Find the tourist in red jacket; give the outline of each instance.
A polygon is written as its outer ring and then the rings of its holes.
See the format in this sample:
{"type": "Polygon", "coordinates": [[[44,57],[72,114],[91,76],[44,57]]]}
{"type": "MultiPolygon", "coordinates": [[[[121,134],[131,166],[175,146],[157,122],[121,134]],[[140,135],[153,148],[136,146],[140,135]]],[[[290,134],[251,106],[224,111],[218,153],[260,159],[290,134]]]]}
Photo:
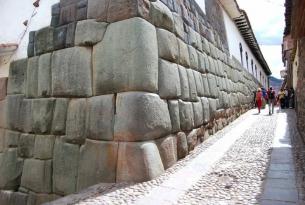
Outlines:
{"type": "Polygon", "coordinates": [[[259,87],[256,93],[256,101],[258,109],[258,113],[260,113],[262,105],[262,96],[263,96],[260,88],[259,87]]]}

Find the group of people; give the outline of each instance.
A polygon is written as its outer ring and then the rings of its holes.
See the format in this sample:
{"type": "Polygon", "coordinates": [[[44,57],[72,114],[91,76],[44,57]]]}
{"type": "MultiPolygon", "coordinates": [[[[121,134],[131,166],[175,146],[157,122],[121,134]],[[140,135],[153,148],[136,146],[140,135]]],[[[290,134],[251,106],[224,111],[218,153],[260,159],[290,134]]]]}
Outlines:
{"type": "Polygon", "coordinates": [[[258,114],[259,112],[260,114],[263,103],[263,101],[267,102],[269,106],[269,115],[273,114],[274,112],[274,107],[279,101],[280,103],[281,109],[290,108],[294,108],[294,92],[293,88],[289,89],[281,89],[277,96],[276,94],[272,87],[271,87],[267,90],[263,88],[258,88],[257,92],[255,94],[255,102],[258,109],[258,114]]]}

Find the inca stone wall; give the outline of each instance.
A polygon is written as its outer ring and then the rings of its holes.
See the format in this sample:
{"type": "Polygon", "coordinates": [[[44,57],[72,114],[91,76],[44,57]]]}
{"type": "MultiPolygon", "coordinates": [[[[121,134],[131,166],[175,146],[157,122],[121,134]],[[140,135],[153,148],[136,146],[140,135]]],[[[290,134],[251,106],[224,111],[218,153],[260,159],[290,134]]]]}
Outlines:
{"type": "Polygon", "coordinates": [[[61,0],[60,4],[53,5],[51,26],[31,33],[28,49],[28,58],[11,63],[7,89],[7,97],[0,102],[0,190],[0,204],[40,204],[81,190],[96,183],[111,183],[127,181],[139,182],[151,179],[161,174],[178,160],[185,157],[194,147],[214,133],[228,124],[248,108],[253,99],[253,93],[257,85],[253,78],[235,61],[231,59],[223,41],[193,1],[164,0],[160,1],[134,0],[61,0]]]}

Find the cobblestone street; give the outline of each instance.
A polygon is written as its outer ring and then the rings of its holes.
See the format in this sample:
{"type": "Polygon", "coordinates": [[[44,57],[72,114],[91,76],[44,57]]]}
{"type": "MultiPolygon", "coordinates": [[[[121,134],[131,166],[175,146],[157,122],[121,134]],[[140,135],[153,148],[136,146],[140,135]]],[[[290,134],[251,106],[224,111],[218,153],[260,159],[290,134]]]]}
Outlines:
{"type": "Polygon", "coordinates": [[[276,205],[287,204],[304,204],[304,177],[300,174],[304,168],[304,152],[294,152],[294,150],[302,149],[299,137],[295,127],[295,115],[293,110],[276,110],[274,115],[269,116],[266,108],[259,116],[256,110],[250,110],[224,129],[214,135],[196,148],[188,157],[180,161],[155,180],[138,184],[96,185],[90,191],[60,200],[53,204],[73,203],[81,205],[106,204],[200,204],[270,204],[276,205]]]}

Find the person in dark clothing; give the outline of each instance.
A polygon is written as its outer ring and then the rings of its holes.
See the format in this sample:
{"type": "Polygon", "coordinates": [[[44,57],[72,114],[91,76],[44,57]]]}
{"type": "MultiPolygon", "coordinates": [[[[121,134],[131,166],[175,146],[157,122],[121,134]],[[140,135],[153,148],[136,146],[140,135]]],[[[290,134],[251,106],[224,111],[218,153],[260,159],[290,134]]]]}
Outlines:
{"type": "Polygon", "coordinates": [[[290,91],[290,108],[294,109],[295,107],[295,93],[293,88],[291,86],[290,91]]]}
{"type": "Polygon", "coordinates": [[[270,87],[267,92],[267,97],[269,108],[269,115],[273,114],[274,112],[274,108],[276,101],[275,92],[272,87],[270,87]]]}

